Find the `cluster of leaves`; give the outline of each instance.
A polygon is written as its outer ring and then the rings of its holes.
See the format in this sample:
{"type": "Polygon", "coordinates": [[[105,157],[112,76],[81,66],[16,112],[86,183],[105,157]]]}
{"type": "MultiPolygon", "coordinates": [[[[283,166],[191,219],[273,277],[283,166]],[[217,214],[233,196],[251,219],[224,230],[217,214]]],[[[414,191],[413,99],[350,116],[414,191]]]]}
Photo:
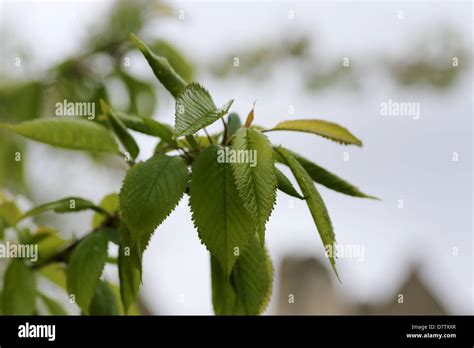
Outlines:
{"type": "MultiPolygon", "coordinates": [[[[316,188],[315,182],[348,195],[371,198],[344,180],[284,147],[272,145],[265,133],[276,131],[292,131],[312,133],[343,144],[361,146],[361,141],[344,128],[331,122],[313,119],[284,121],[269,130],[253,125],[254,114],[251,110],[244,125],[236,113],[227,116],[233,100],[218,108],[208,91],[197,83],[188,83],[175,71],[166,58],[155,55],[150,48],[133,34],[131,41],[143,54],[156,77],[176,100],[175,123],[172,127],[145,116],[117,111],[105,102],[101,103],[102,115],[95,121],[66,118],[47,118],[0,126],[28,138],[62,148],[113,153],[124,157],[130,166],[119,193],[108,196],[99,206],[82,198],[70,197],[37,207],[14,220],[14,225],[22,219],[50,210],[66,213],[91,209],[96,212],[91,233],[67,246],[40,263],[29,267],[18,261],[11,262],[5,279],[4,303],[9,302],[9,288],[16,282],[11,279],[11,268],[21,268],[29,280],[33,271],[60,262],[67,265],[66,278],[67,290],[85,314],[94,314],[105,310],[114,292],[100,279],[108,256],[108,241],[119,244],[118,268],[121,301],[125,312],[135,303],[141,281],[142,257],[152,235],[175,208],[184,195],[188,195],[192,218],[200,239],[209,251],[212,275],[212,297],[215,314],[259,314],[264,310],[271,296],[273,272],[272,264],[265,243],[265,227],[274,207],[278,190],[306,202],[324,246],[335,247],[335,236],[326,206],[316,188]],[[135,162],[140,150],[130,130],[157,137],[159,141],[152,157],[140,163],[135,162]],[[220,153],[230,150],[257,153],[257,163],[219,160],[220,153]],[[276,167],[276,163],[288,166],[295,178],[301,193],[292,185],[290,180],[276,167]],[[224,131],[210,136],[204,128],[221,119],[224,131]],[[207,136],[198,135],[202,129],[207,136]]],[[[337,274],[334,256],[328,255],[331,265],[337,274]]]]}

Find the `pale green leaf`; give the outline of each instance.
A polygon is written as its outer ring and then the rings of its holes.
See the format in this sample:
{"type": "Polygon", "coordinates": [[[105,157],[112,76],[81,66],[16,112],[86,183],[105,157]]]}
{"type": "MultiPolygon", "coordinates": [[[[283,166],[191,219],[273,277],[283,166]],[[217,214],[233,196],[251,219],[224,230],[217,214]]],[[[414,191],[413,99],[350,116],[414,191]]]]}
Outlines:
{"type": "Polygon", "coordinates": [[[278,189],[283,192],[284,192],[289,195],[299,199],[304,199],[304,197],[300,195],[298,191],[294,188],[291,182],[279,169],[275,168],[276,170],[276,174],[278,186],[278,189]]]}
{"type": "Polygon", "coordinates": [[[36,280],[33,271],[22,261],[18,259],[14,259],[10,263],[6,271],[4,276],[2,298],[2,309],[4,315],[31,315],[34,313],[36,304],[36,280]]]}
{"type": "Polygon", "coordinates": [[[328,121],[312,119],[304,119],[300,120],[290,120],[281,122],[271,129],[266,131],[275,131],[280,130],[304,132],[316,134],[339,143],[348,145],[349,144],[360,146],[362,146],[362,142],[345,128],[337,124],[328,121]]]}
{"type": "Polygon", "coordinates": [[[221,109],[217,109],[208,91],[198,84],[196,83],[190,83],[176,99],[175,130],[175,135],[178,136],[190,135],[211,124],[226,114],[233,102],[233,100],[231,100],[224,105],[221,109]]]}
{"type": "Polygon", "coordinates": [[[109,152],[118,153],[118,146],[112,134],[104,127],[95,122],[69,117],[51,118],[38,119],[17,124],[0,124],[0,128],[6,128],[18,134],[37,141],[63,148],[77,150],[84,150],[98,152],[109,152]]]}
{"type": "Polygon", "coordinates": [[[58,302],[47,296],[43,294],[39,295],[48,310],[48,312],[52,315],[60,316],[68,314],[64,308],[58,302]]]}
{"type": "Polygon", "coordinates": [[[132,241],[135,242],[144,236],[150,235],[166,218],[174,209],[183,195],[185,190],[189,175],[186,163],[183,158],[161,155],[157,155],[147,161],[134,166],[129,170],[121,188],[120,195],[120,209],[124,220],[132,233],[132,241]]]}
{"type": "Polygon", "coordinates": [[[156,94],[155,89],[153,85],[146,81],[142,81],[131,75],[122,71],[118,74],[125,85],[128,92],[129,102],[128,112],[135,114],[146,115],[144,116],[150,117],[153,113],[156,103],[156,94]]]}
{"type": "Polygon", "coordinates": [[[211,253],[220,263],[226,276],[229,275],[238,256],[244,249],[256,231],[255,225],[251,216],[247,211],[238,193],[234,180],[230,163],[218,163],[218,151],[223,149],[216,145],[212,145],[201,152],[193,164],[190,188],[190,204],[194,223],[198,231],[200,239],[211,253]]]}
{"type": "Polygon", "coordinates": [[[68,293],[75,296],[75,301],[84,312],[88,313],[90,303],[96,291],[107,257],[108,236],[103,230],[99,230],[90,234],[78,244],[71,255],[67,271],[67,285],[68,293]]]}
{"type": "Polygon", "coordinates": [[[0,203],[0,221],[3,221],[6,226],[15,226],[16,222],[20,219],[21,215],[21,211],[18,208],[14,202],[6,201],[0,203]]]}
{"type": "MultiPolygon", "coordinates": [[[[265,225],[268,220],[273,208],[276,198],[277,178],[275,172],[273,149],[267,137],[257,130],[249,128],[242,128],[237,131],[232,142],[231,151],[228,160],[230,160],[237,188],[244,205],[255,221],[261,242],[264,243],[264,237],[265,225]],[[236,158],[231,158],[233,154],[236,158]]],[[[217,159],[222,161],[226,160],[225,156],[221,156],[217,159]]]]}
{"type": "MultiPolygon", "coordinates": [[[[332,224],[326,207],[321,197],[314,184],[312,179],[303,167],[289,151],[280,147],[275,148],[275,150],[284,160],[291,170],[299,185],[303,194],[306,198],[306,202],[316,225],[323,243],[325,250],[335,250],[335,244],[336,242],[332,224]]],[[[329,253],[330,262],[337,276],[338,276],[335,263],[334,253],[329,253]]]]}
{"type": "Polygon", "coordinates": [[[169,92],[176,98],[182,92],[186,85],[186,83],[183,79],[172,67],[166,58],[157,56],[151,51],[147,45],[136,36],[132,34],[131,39],[132,43],[140,50],[148,62],[153,71],[155,75],[158,79],[169,92]]]}
{"type": "Polygon", "coordinates": [[[66,266],[62,263],[51,263],[40,268],[39,273],[52,283],[65,290],[67,290],[66,270],[66,266]]]}
{"type": "MultiPolygon", "coordinates": [[[[112,193],[105,196],[101,201],[99,205],[101,208],[105,210],[108,214],[112,216],[112,215],[116,214],[119,209],[119,197],[118,193],[112,193]]],[[[93,229],[99,227],[108,217],[102,213],[96,212],[93,217],[92,225],[93,229]]]]}
{"type": "Polygon", "coordinates": [[[105,215],[108,213],[102,208],[97,206],[92,202],[88,200],[77,197],[68,197],[59,200],[43,204],[36,207],[23,214],[20,219],[20,220],[46,212],[52,210],[58,213],[67,213],[83,211],[83,210],[90,209],[105,215]]]}

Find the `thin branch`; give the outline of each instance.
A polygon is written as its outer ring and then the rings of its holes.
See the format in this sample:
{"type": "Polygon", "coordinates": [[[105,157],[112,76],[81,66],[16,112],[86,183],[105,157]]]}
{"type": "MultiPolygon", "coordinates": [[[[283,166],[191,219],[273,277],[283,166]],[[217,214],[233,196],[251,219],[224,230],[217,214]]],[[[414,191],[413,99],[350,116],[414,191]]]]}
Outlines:
{"type": "Polygon", "coordinates": [[[214,144],[214,142],[212,138],[207,131],[206,128],[203,128],[204,131],[210,143],[210,144],[214,144]]]}
{"type": "Polygon", "coordinates": [[[221,118],[224,128],[224,133],[222,143],[222,145],[226,145],[228,136],[228,130],[227,125],[225,121],[222,116],[222,118],[221,118]]]}

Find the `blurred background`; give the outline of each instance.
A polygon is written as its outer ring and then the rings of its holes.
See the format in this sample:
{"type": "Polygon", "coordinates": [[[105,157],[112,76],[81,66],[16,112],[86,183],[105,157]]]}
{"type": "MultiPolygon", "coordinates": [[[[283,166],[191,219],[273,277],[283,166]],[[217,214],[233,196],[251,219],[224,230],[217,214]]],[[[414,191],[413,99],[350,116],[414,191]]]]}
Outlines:
{"type": "MultiPolygon", "coordinates": [[[[186,81],[199,80],[211,93],[217,106],[234,97],[233,111],[245,117],[256,99],[255,123],[268,127],[287,119],[320,118],[344,125],[365,143],[363,148],[345,147],[312,135],[280,132],[267,133],[273,142],[287,146],[382,200],[358,199],[320,188],[332,219],[338,244],[360,246],[363,257],[341,257],[338,262],[341,284],[328,267],[323,248],[305,203],[279,193],[276,207],[267,226],[267,241],[275,269],[274,293],[267,314],[474,314],[472,190],[473,79],[472,2],[393,2],[225,1],[170,2],[154,1],[0,1],[0,122],[19,122],[33,118],[53,116],[56,102],[109,100],[116,109],[148,116],[172,124],[174,120],[174,101],[154,77],[144,58],[129,45],[129,33],[137,33],[157,54],[166,56],[186,81]],[[381,111],[383,103],[418,103],[419,115],[387,116],[381,111]]],[[[23,209],[72,195],[99,201],[107,194],[118,191],[127,167],[113,158],[57,149],[0,131],[0,186],[4,199],[14,200],[23,209]],[[20,162],[13,160],[17,152],[22,154],[20,162]]],[[[185,196],[173,214],[158,228],[145,254],[140,309],[143,314],[212,314],[209,258],[193,227],[185,196]]],[[[89,232],[92,216],[89,212],[63,216],[48,213],[34,220],[35,226],[54,226],[65,239],[89,232]]],[[[141,146],[140,161],[150,157],[158,140],[141,134],[133,133],[141,146]]],[[[115,268],[107,266],[106,277],[114,283],[117,279],[115,268]]],[[[65,292],[57,292],[57,297],[67,299],[65,292]]]]}

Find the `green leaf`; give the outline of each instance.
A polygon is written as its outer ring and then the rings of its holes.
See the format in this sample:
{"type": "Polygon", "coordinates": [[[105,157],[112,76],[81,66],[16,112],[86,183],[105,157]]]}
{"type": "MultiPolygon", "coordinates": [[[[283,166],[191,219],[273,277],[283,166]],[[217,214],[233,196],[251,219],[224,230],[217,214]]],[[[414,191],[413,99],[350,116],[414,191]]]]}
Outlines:
{"type": "MultiPolygon", "coordinates": [[[[374,199],[378,199],[378,198],[364,193],[360,191],[357,187],[349,183],[343,179],[330,172],[305,158],[287,149],[286,149],[302,166],[304,168],[314,181],[328,188],[347,195],[358,197],[374,199]]],[[[285,163],[283,159],[279,156],[276,156],[276,160],[280,162],[285,163]]]]}
{"type": "Polygon", "coordinates": [[[131,235],[125,224],[121,223],[120,228],[120,243],[118,260],[118,264],[120,284],[120,293],[125,313],[127,313],[130,306],[134,304],[137,298],[141,280],[141,256],[136,246],[133,246],[131,242],[131,235]]]}
{"type": "Polygon", "coordinates": [[[193,80],[194,72],[193,66],[191,64],[185,57],[185,56],[169,43],[163,40],[156,40],[151,46],[152,50],[158,55],[163,57],[167,59],[175,70],[185,81],[190,82],[193,80]]]}
{"type": "Polygon", "coordinates": [[[280,122],[278,125],[273,128],[265,131],[273,131],[280,130],[304,132],[316,134],[339,143],[347,145],[351,144],[353,145],[362,146],[362,142],[345,128],[337,124],[328,121],[312,119],[305,120],[292,120],[280,122]]]}
{"type": "Polygon", "coordinates": [[[144,121],[150,132],[149,134],[158,137],[169,144],[170,145],[175,148],[178,148],[178,145],[176,141],[173,137],[174,137],[173,130],[171,126],[160,123],[152,119],[146,118],[144,118],[144,121]]]}
{"type": "Polygon", "coordinates": [[[304,199],[304,197],[300,195],[298,191],[294,188],[291,182],[279,169],[275,168],[276,172],[277,181],[278,189],[283,192],[284,192],[289,195],[300,199],[304,199]]]}
{"type": "Polygon", "coordinates": [[[108,236],[103,230],[99,230],[90,234],[80,242],[71,255],[67,271],[67,283],[68,293],[75,296],[75,301],[84,312],[88,313],[90,303],[96,291],[107,257],[108,236]]]}
{"type": "Polygon", "coordinates": [[[0,203],[0,221],[4,222],[6,226],[15,226],[17,222],[20,218],[21,217],[21,213],[20,211],[14,202],[6,201],[0,203]]]}
{"type": "Polygon", "coordinates": [[[60,316],[68,314],[64,308],[57,302],[51,298],[43,294],[39,294],[40,297],[43,302],[51,315],[56,315],[60,316]]]}
{"type": "Polygon", "coordinates": [[[220,263],[226,276],[229,275],[238,256],[244,249],[256,231],[253,219],[245,207],[235,185],[230,164],[218,162],[218,151],[223,149],[217,145],[212,145],[201,152],[193,164],[190,188],[190,204],[194,223],[198,231],[200,239],[211,253],[220,263]]]}
{"type": "Polygon", "coordinates": [[[23,214],[19,220],[25,219],[25,218],[37,215],[52,210],[58,213],[67,213],[83,211],[83,210],[90,209],[100,213],[107,215],[107,212],[102,208],[97,206],[92,202],[88,200],[77,197],[68,197],[59,200],[43,204],[36,207],[23,214]]]}
{"type": "Polygon", "coordinates": [[[2,115],[2,119],[11,122],[16,122],[29,120],[38,117],[41,109],[43,87],[39,81],[32,81],[25,83],[17,84],[9,86],[2,86],[0,89],[0,114],[2,115]]]}
{"type": "Polygon", "coordinates": [[[231,100],[224,105],[221,109],[217,109],[208,91],[198,84],[196,83],[190,83],[176,99],[175,129],[176,137],[194,134],[199,130],[211,124],[226,114],[233,102],[233,100],[231,100]]]}
{"type": "Polygon", "coordinates": [[[141,81],[133,76],[128,74],[123,71],[120,71],[119,75],[126,87],[128,91],[129,100],[130,100],[128,111],[129,113],[144,115],[150,118],[155,108],[156,102],[156,95],[155,91],[154,86],[145,81],[141,81]]]}
{"type": "MultiPolygon", "coordinates": [[[[314,184],[312,179],[303,167],[289,151],[280,147],[276,147],[275,150],[284,160],[291,170],[299,185],[303,194],[306,198],[306,202],[321,237],[325,250],[335,250],[335,244],[336,242],[332,224],[326,207],[321,197],[314,184]]],[[[337,276],[339,278],[336,268],[334,254],[330,252],[329,257],[331,265],[337,276]]]]}
{"type": "Polygon", "coordinates": [[[106,113],[108,117],[108,120],[115,134],[118,138],[124,147],[129,153],[131,158],[136,159],[139,153],[139,148],[136,142],[125,126],[115,113],[115,111],[108,106],[102,99],[101,104],[102,111],[106,113]]]}
{"type": "Polygon", "coordinates": [[[33,236],[29,244],[38,244],[38,262],[42,262],[48,259],[61,250],[66,246],[67,242],[58,235],[57,231],[46,228],[39,228],[33,236]]]}
{"type": "Polygon", "coordinates": [[[215,314],[220,315],[257,315],[263,312],[267,306],[271,297],[273,277],[273,268],[267,250],[261,247],[258,237],[254,237],[252,241],[239,258],[236,263],[230,279],[226,278],[222,269],[215,259],[211,257],[212,298],[215,314]]]}
{"type": "Polygon", "coordinates": [[[110,316],[115,315],[119,315],[119,307],[114,292],[111,287],[106,281],[100,280],[95,290],[95,293],[90,304],[88,314],[93,315],[108,315],[110,316]]]}
{"type": "Polygon", "coordinates": [[[266,249],[261,247],[257,238],[254,238],[238,260],[233,271],[235,286],[237,294],[237,301],[246,315],[256,315],[262,313],[267,306],[271,297],[273,277],[273,269],[272,264],[266,249]]]}
{"type": "Polygon", "coordinates": [[[2,307],[4,315],[31,315],[35,312],[36,298],[36,283],[35,276],[32,270],[20,260],[16,259],[11,261],[5,273],[4,277],[2,297],[2,307]]]}
{"type": "MultiPolygon", "coordinates": [[[[102,209],[106,211],[111,216],[117,213],[119,209],[119,197],[118,193],[112,193],[105,196],[101,201],[99,205],[102,209]]],[[[92,228],[98,228],[108,217],[102,213],[96,212],[93,217],[92,224],[92,228]]]]}
{"type": "Polygon", "coordinates": [[[53,263],[44,266],[39,269],[40,274],[52,283],[65,290],[67,290],[66,272],[66,268],[64,264],[60,263],[53,263]]]}
{"type": "Polygon", "coordinates": [[[138,116],[127,114],[122,113],[118,111],[115,111],[116,116],[123,122],[126,127],[139,132],[149,135],[157,137],[161,139],[174,147],[178,147],[176,142],[173,138],[174,134],[173,132],[173,128],[169,125],[162,123],[150,118],[138,116]]]}
{"type": "Polygon", "coordinates": [[[129,170],[121,188],[120,195],[120,209],[124,220],[128,226],[132,234],[132,240],[135,242],[144,236],[150,235],[166,218],[174,209],[180,200],[184,193],[188,179],[189,173],[185,161],[179,157],[173,157],[162,155],[158,155],[153,157],[147,161],[134,166],[129,170]]]}
{"type": "Polygon", "coordinates": [[[229,137],[230,137],[236,133],[238,129],[242,126],[242,123],[240,117],[235,113],[230,113],[228,117],[227,126],[228,133],[229,137]]]}
{"type": "MultiPolygon", "coordinates": [[[[265,225],[273,209],[276,197],[277,180],[275,172],[273,149],[266,136],[257,130],[249,128],[241,128],[236,133],[232,143],[232,148],[235,159],[230,158],[237,189],[244,205],[255,221],[261,242],[264,243],[264,237],[265,225]]],[[[217,160],[224,161],[226,157],[222,156],[217,160]]]]}
{"type": "Polygon", "coordinates": [[[95,122],[77,119],[62,117],[64,118],[47,118],[28,121],[14,125],[8,124],[0,124],[0,128],[6,128],[16,133],[31,139],[55,146],[68,149],[118,153],[118,146],[112,134],[104,127],[95,122]]]}
{"type": "Polygon", "coordinates": [[[239,312],[239,310],[236,306],[236,292],[229,279],[225,274],[218,260],[211,254],[210,258],[211,266],[212,299],[213,306],[215,315],[233,315],[239,312]]]}
{"type": "Polygon", "coordinates": [[[176,98],[182,92],[186,85],[186,83],[183,79],[172,67],[166,58],[157,56],[150,50],[148,46],[135,35],[131,34],[131,40],[134,45],[140,50],[148,62],[152,69],[155,75],[158,79],[169,92],[176,98]]]}

